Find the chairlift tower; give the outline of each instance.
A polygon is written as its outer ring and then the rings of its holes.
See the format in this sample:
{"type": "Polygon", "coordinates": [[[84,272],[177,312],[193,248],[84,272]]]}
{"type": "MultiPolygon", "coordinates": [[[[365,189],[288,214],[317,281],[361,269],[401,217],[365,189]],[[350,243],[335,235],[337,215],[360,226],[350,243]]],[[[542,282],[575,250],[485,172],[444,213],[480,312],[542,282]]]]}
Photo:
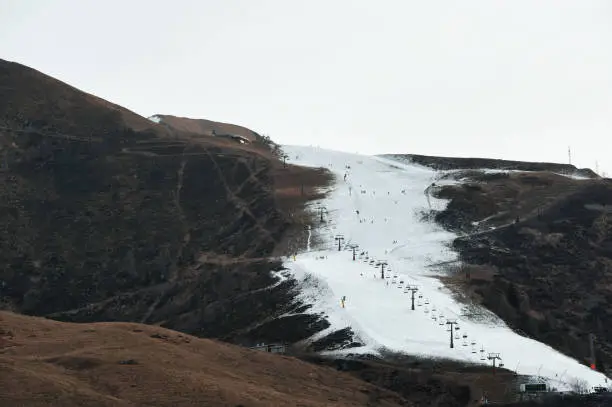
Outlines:
{"type": "Polygon", "coordinates": [[[455,320],[447,320],[446,324],[450,326],[449,327],[448,332],[450,332],[450,348],[454,348],[454,338],[453,333],[454,335],[454,330],[458,330],[459,328],[460,327],[456,326],[458,322],[455,320]]]}
{"type": "Polygon", "coordinates": [[[348,246],[352,251],[352,260],[355,261],[356,259],[356,250],[360,247],[356,244],[352,244],[348,246]]]}
{"type": "Polygon", "coordinates": [[[415,294],[418,290],[418,287],[414,286],[411,286],[409,290],[411,293],[411,310],[415,311],[415,294]]]}
{"type": "Polygon", "coordinates": [[[383,279],[384,281],[385,276],[384,271],[385,273],[385,266],[389,265],[388,264],[386,261],[381,261],[377,264],[381,266],[381,279],[383,279]]]}
{"type": "Polygon", "coordinates": [[[487,357],[488,360],[492,361],[492,365],[494,369],[494,371],[495,373],[496,363],[499,359],[500,363],[500,367],[504,366],[503,365],[501,362],[501,358],[499,353],[489,353],[487,357]]]}
{"type": "Polygon", "coordinates": [[[338,242],[338,251],[341,251],[341,244],[344,240],[345,239],[343,235],[339,234],[340,235],[336,235],[334,239],[338,242]]]}

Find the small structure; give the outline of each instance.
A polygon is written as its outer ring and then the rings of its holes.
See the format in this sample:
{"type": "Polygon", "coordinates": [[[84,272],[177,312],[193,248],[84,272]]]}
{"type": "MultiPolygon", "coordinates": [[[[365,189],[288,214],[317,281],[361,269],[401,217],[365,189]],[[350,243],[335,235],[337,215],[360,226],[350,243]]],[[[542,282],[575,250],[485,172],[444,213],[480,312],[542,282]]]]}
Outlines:
{"type": "Polygon", "coordinates": [[[250,347],[250,349],[252,349],[262,351],[270,353],[285,354],[286,352],[286,345],[277,343],[278,344],[267,344],[263,343],[250,347]]]}
{"type": "Polygon", "coordinates": [[[251,140],[243,136],[234,134],[217,134],[215,130],[213,130],[212,133],[213,136],[216,137],[229,139],[237,142],[241,144],[247,144],[251,143],[251,140]]]}

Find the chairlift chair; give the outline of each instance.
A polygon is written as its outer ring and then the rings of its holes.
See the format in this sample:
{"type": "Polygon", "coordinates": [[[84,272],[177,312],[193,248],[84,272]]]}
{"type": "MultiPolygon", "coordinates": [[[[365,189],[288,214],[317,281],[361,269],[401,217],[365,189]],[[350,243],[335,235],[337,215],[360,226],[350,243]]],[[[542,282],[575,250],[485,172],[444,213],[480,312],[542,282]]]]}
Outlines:
{"type": "Polygon", "coordinates": [[[429,300],[427,299],[425,299],[425,304],[428,305],[429,305],[429,300]]]}
{"type": "Polygon", "coordinates": [[[423,298],[423,295],[421,294],[419,294],[418,298],[421,299],[423,298]]]}
{"type": "Polygon", "coordinates": [[[426,306],[424,310],[425,313],[429,313],[429,310],[426,306]]]}

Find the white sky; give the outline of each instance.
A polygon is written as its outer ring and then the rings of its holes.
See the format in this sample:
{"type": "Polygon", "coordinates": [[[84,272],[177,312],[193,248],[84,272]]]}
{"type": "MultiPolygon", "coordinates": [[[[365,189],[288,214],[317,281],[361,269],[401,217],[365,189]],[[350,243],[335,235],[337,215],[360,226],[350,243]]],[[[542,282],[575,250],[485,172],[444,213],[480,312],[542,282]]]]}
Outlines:
{"type": "Polygon", "coordinates": [[[160,113],[238,123],[270,136],[277,142],[288,144],[310,144],[357,153],[411,153],[567,162],[567,148],[571,146],[575,165],[594,168],[597,159],[601,171],[612,174],[612,0],[230,0],[160,1],[154,0],[0,0],[0,58],[17,61],[147,116],[160,113]]]}

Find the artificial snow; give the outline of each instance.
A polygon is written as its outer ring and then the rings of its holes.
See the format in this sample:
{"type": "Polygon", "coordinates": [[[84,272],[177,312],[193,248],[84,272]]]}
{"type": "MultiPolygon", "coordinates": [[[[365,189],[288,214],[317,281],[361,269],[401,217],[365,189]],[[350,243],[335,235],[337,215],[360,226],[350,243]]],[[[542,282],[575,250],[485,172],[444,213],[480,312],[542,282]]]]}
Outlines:
{"type": "Polygon", "coordinates": [[[456,235],[443,229],[427,216],[431,210],[442,210],[447,203],[428,194],[428,188],[434,181],[438,185],[440,173],[425,167],[383,158],[325,150],[315,147],[283,146],[289,162],[300,165],[329,168],[338,178],[325,198],[313,204],[313,212],[320,206],[325,208],[323,224],[318,221],[311,227],[324,241],[323,246],[311,251],[309,234],[307,251],[287,260],[284,265],[300,283],[299,299],[312,306],[309,312],[324,315],[332,326],[310,338],[314,340],[334,331],[350,327],[355,334],[353,339],[364,346],[334,352],[379,354],[381,349],[432,358],[443,358],[490,365],[489,353],[498,353],[506,368],[521,374],[545,378],[551,387],[567,391],[577,379],[585,379],[590,387],[604,385],[605,376],[541,343],[516,334],[500,318],[478,305],[461,303],[436,277],[448,273],[442,265],[459,264],[458,255],[449,247],[456,235]],[[455,348],[450,348],[449,320],[456,321],[459,328],[453,338],[455,348]],[[417,287],[414,311],[408,287],[417,287]],[[381,267],[375,264],[380,261],[386,261],[385,279],[381,279],[381,267]],[[358,244],[356,261],[352,260],[351,244],[358,244]],[[344,237],[338,252],[338,234],[344,237]],[[340,300],[344,295],[347,299],[343,309],[340,300]]]}

